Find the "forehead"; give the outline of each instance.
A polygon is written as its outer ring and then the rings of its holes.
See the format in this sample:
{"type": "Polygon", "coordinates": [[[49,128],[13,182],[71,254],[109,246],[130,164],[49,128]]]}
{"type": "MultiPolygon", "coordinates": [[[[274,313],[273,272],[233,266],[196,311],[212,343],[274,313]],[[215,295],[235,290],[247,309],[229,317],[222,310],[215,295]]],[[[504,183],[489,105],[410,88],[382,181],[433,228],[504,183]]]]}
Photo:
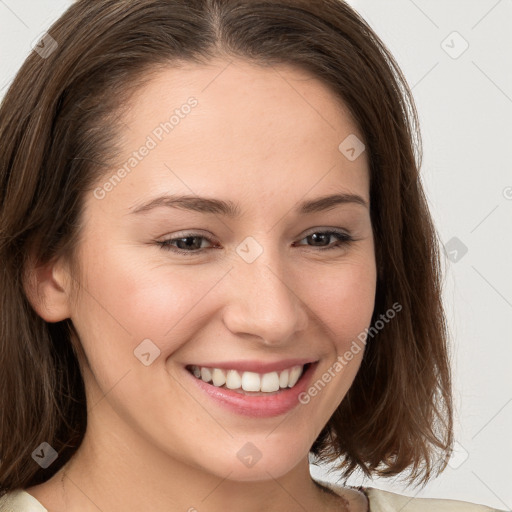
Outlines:
{"type": "Polygon", "coordinates": [[[305,71],[288,65],[262,66],[238,60],[216,60],[204,65],[188,64],[160,69],[146,85],[135,93],[123,118],[121,140],[123,146],[117,166],[126,166],[127,175],[115,192],[118,200],[134,200],[142,195],[165,191],[226,196],[226,192],[236,193],[236,199],[258,196],[262,200],[289,190],[291,199],[307,195],[309,191],[324,193],[336,187],[338,191],[357,193],[368,199],[368,172],[365,152],[354,161],[346,158],[338,146],[348,137],[362,138],[347,108],[329,87],[305,71]],[[139,150],[145,146],[150,147],[141,158],[139,150]]]}

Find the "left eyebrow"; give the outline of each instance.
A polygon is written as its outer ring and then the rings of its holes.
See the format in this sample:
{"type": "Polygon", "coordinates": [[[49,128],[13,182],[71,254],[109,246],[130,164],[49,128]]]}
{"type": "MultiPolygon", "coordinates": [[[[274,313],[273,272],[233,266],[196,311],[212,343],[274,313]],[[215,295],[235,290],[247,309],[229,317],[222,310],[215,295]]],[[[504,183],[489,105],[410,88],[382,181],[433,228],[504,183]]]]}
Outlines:
{"type": "MultiPolygon", "coordinates": [[[[137,214],[146,213],[158,207],[163,207],[181,209],[210,214],[216,214],[232,218],[238,218],[242,215],[239,205],[231,201],[188,195],[164,195],[155,198],[146,203],[134,207],[129,210],[129,214],[137,214]]],[[[368,202],[360,196],[355,194],[342,193],[324,196],[302,202],[294,208],[294,212],[300,215],[315,213],[325,211],[344,204],[357,204],[368,208],[368,202]]]]}
{"type": "Polygon", "coordinates": [[[352,194],[345,193],[339,194],[329,195],[302,202],[295,210],[296,213],[301,214],[307,214],[325,211],[333,208],[339,205],[348,204],[355,204],[360,205],[368,209],[369,207],[367,201],[357,194],[352,194]]]}

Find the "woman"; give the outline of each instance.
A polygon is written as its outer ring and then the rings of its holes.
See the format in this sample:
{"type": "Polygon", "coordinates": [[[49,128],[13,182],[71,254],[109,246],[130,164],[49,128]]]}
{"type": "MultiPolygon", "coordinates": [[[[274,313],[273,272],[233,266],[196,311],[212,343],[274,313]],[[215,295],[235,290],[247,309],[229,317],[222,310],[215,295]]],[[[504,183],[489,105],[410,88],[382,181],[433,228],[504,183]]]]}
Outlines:
{"type": "Polygon", "coordinates": [[[340,511],[491,510],[485,506],[447,500],[414,499],[375,489],[335,485],[313,479],[309,472],[309,454],[324,462],[337,460],[344,478],[359,468],[368,476],[407,474],[411,483],[423,484],[445,468],[453,443],[450,378],[436,236],[419,178],[419,135],[414,104],[400,70],[380,40],[354,11],[338,0],[307,1],[163,0],[79,0],[56,22],[20,70],[0,108],[1,257],[5,267],[2,277],[0,488],[0,511],[149,510],[340,511]]]}

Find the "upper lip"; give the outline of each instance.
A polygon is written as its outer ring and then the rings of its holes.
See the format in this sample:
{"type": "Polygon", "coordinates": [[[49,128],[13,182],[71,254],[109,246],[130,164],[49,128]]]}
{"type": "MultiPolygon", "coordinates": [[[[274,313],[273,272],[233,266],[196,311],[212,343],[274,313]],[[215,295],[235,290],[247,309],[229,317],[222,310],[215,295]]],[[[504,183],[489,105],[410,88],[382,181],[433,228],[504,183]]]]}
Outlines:
{"type": "Polygon", "coordinates": [[[306,364],[316,362],[316,359],[301,359],[295,358],[270,362],[251,360],[225,361],[215,362],[196,363],[187,366],[194,366],[212,368],[217,368],[227,370],[233,369],[242,372],[248,371],[251,372],[265,374],[263,373],[278,372],[296,366],[303,366],[306,364]]]}

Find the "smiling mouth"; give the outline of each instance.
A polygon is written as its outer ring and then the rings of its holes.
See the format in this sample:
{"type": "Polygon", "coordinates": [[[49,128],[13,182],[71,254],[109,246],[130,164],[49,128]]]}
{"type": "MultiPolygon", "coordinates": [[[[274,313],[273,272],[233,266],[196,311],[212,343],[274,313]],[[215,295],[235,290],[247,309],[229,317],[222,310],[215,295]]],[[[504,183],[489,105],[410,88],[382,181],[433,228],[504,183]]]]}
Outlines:
{"type": "Polygon", "coordinates": [[[259,373],[248,371],[240,372],[234,369],[225,369],[205,367],[190,365],[185,368],[198,379],[217,388],[229,389],[238,393],[257,396],[275,394],[285,389],[293,388],[301,378],[311,363],[303,365],[295,365],[281,371],[276,371],[265,373],[259,373]]]}

